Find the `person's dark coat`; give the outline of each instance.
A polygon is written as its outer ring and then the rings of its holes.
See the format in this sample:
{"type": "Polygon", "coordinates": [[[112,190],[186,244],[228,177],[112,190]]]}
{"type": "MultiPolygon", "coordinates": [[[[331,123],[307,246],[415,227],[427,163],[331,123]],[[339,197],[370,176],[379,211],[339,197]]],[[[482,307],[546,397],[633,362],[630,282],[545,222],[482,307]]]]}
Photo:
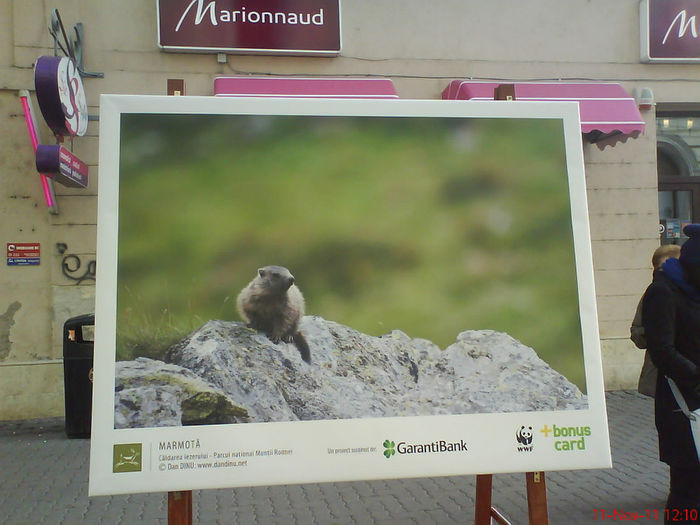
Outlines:
{"type": "Polygon", "coordinates": [[[648,350],[654,363],[659,370],[655,402],[655,416],[659,439],[660,459],[673,467],[686,468],[700,468],[700,464],[690,429],[689,421],[679,410],[665,376],[672,378],[678,385],[690,409],[700,408],[700,301],[691,297],[662,271],[654,271],[653,280],[644,295],[642,314],[648,350]]]}

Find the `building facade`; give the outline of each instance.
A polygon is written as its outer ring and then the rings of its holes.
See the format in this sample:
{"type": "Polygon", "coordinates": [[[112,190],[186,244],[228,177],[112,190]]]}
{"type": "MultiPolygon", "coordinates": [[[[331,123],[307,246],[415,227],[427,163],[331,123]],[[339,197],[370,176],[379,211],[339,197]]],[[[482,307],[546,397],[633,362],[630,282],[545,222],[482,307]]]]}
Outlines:
{"type": "MultiPolygon", "coordinates": [[[[94,311],[94,281],[89,270],[95,260],[97,201],[100,173],[98,162],[99,94],[167,94],[169,80],[182,81],[186,95],[212,96],[217,76],[330,77],[386,78],[392,81],[400,98],[439,99],[452,79],[477,80],[506,84],[524,82],[616,82],[638,99],[645,128],[641,135],[605,148],[583,141],[600,332],[606,389],[635,388],[643,354],[629,341],[629,328],[638,300],[651,278],[651,254],[660,242],[680,242],[677,225],[685,221],[700,221],[700,69],[691,60],[652,62],[644,54],[646,0],[592,1],[574,4],[544,0],[534,9],[529,4],[512,0],[489,2],[442,0],[438,2],[345,0],[340,3],[341,51],[335,56],[286,56],[165,51],[158,46],[157,1],[0,0],[0,166],[4,178],[0,197],[0,231],[6,244],[26,244],[40,248],[39,263],[25,266],[3,265],[0,279],[0,420],[55,416],[63,414],[63,324],[69,318],[94,311]],[[57,214],[48,211],[20,99],[22,89],[34,96],[34,65],[39,55],[54,55],[54,40],[49,31],[53,9],[57,9],[71,40],[77,23],[82,24],[83,70],[104,75],[83,77],[90,118],[87,133],[63,143],[90,167],[88,188],[55,186],[57,214]],[[660,240],[660,223],[665,229],[660,240]]],[[[695,41],[695,19],[690,7],[669,31],[671,37],[695,41]]],[[[210,11],[231,1],[176,2],[202,11],[203,24],[210,11]]],[[[41,142],[54,144],[51,131],[39,117],[41,142]]]]}

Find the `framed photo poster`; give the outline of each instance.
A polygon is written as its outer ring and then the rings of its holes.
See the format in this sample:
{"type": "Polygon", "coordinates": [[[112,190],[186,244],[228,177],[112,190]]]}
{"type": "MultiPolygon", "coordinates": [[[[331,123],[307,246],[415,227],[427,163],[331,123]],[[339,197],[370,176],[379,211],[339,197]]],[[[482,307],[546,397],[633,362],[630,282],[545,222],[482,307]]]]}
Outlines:
{"type": "Polygon", "coordinates": [[[575,103],[118,96],[104,95],[101,100],[95,364],[90,477],[90,495],[281,484],[609,467],[610,463],[578,109],[575,103]]]}

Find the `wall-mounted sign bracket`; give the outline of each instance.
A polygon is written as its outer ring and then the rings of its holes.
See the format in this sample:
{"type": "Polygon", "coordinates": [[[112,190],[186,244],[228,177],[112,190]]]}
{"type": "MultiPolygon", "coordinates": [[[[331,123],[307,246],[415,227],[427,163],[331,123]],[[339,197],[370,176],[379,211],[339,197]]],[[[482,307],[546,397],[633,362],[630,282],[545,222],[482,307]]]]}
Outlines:
{"type": "Polygon", "coordinates": [[[85,72],[83,66],[83,24],[79,22],[74,25],[71,32],[71,39],[69,39],[57,9],[53,9],[51,13],[49,30],[54,42],[54,56],[58,56],[58,49],[60,48],[64,55],[69,56],[75,63],[81,77],[100,78],[104,78],[104,73],[98,72],[85,72]]]}
{"type": "Polygon", "coordinates": [[[104,78],[104,73],[100,72],[86,72],[83,68],[83,24],[79,22],[73,26],[74,34],[74,38],[71,42],[74,53],[74,59],[78,68],[81,77],[100,78],[104,78]]]}

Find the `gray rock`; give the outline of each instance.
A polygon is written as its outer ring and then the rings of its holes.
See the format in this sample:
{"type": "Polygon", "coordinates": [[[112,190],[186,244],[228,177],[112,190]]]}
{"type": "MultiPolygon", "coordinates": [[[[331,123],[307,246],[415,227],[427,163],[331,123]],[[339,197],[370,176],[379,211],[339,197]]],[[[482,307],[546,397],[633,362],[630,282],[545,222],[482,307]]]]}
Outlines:
{"type": "Polygon", "coordinates": [[[248,422],[259,422],[502,412],[581,409],[587,407],[587,400],[577,387],[542,361],[533,350],[506,334],[488,330],[466,331],[459,334],[455,343],[442,350],[430,341],[412,338],[398,330],[380,337],[369,336],[343,325],[316,317],[303,317],[301,327],[311,348],[312,364],[305,364],[294,344],[274,344],[265,336],[238,322],[210,321],[169,349],[163,362],[140,358],[134,361],[117,363],[117,384],[115,422],[117,428],[248,422]]]}
{"type": "Polygon", "coordinates": [[[137,358],[135,361],[116,362],[115,415],[115,428],[159,427],[216,423],[227,423],[248,422],[249,418],[244,408],[235,405],[229,397],[204,381],[189,370],[178,366],[145,358],[137,358]]]}
{"type": "Polygon", "coordinates": [[[139,358],[136,363],[160,366],[163,371],[148,373],[161,379],[127,389],[124,375],[135,365],[121,362],[117,370],[118,384],[126,386],[117,395],[117,420],[125,426],[159,426],[197,422],[258,422],[525,411],[578,409],[587,407],[586,397],[575,386],[541,360],[534,351],[506,334],[487,330],[462,332],[455,343],[443,350],[425,339],[413,339],[398,330],[381,337],[369,336],[337,323],[306,316],[301,325],[312,351],[312,364],[304,363],[293,344],[274,344],[265,336],[237,322],[211,321],[169,349],[165,358],[168,365],[139,358]],[[204,419],[197,410],[195,417],[183,418],[185,407],[200,398],[205,401],[209,415],[204,419]],[[140,412],[149,415],[148,419],[130,417],[129,407],[138,406],[137,398],[144,399],[140,412]]]}

